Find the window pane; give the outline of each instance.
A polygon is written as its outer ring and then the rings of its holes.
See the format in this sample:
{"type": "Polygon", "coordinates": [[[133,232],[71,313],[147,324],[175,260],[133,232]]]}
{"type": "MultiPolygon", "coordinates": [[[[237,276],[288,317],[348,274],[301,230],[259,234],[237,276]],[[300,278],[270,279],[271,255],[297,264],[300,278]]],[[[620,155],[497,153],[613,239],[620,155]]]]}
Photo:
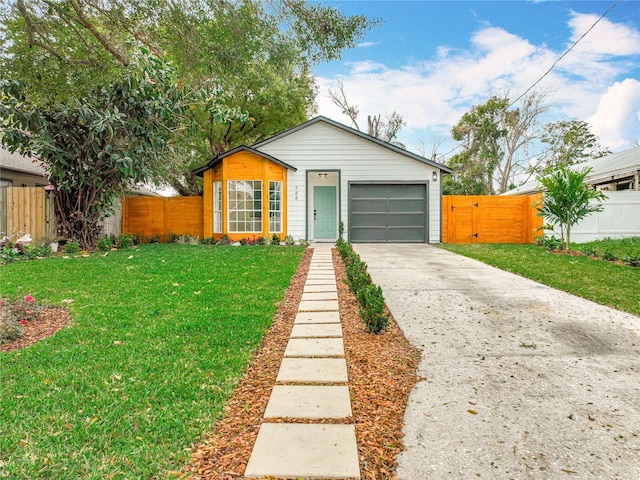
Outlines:
{"type": "Polygon", "coordinates": [[[228,207],[229,221],[229,231],[236,233],[257,233],[262,232],[262,194],[261,187],[262,183],[259,179],[249,181],[229,181],[228,186],[229,208],[228,207]]]}

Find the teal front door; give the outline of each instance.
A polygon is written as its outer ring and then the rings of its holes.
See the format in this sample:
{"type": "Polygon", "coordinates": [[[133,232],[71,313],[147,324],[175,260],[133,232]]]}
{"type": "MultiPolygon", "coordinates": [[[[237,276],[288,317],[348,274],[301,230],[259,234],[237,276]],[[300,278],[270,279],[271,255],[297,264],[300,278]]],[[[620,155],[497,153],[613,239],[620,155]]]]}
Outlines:
{"type": "Polygon", "coordinates": [[[336,186],[314,186],[314,240],[320,240],[325,239],[334,241],[337,237],[337,211],[336,186]]]}

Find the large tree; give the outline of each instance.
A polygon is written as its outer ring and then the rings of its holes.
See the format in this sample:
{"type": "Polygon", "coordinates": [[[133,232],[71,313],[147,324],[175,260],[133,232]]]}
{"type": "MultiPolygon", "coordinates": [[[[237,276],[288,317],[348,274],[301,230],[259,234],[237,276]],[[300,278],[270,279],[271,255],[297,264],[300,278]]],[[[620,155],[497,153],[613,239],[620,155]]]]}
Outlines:
{"type": "Polygon", "coordinates": [[[508,99],[494,96],[484,104],[473,106],[470,111],[464,114],[460,120],[451,130],[453,139],[461,143],[462,151],[449,159],[448,165],[454,170],[454,174],[445,179],[445,192],[452,194],[484,194],[489,195],[495,193],[493,178],[504,152],[499,140],[506,135],[506,130],[502,127],[501,119],[508,104],[508,99]]]}
{"type": "Polygon", "coordinates": [[[492,97],[483,104],[473,106],[470,111],[463,115],[457,125],[452,128],[452,138],[460,142],[461,152],[451,157],[447,164],[455,170],[453,175],[444,180],[445,191],[456,194],[488,194],[501,193],[512,187],[517,176],[525,172],[528,166],[527,154],[529,145],[541,135],[537,120],[549,107],[545,102],[545,92],[532,91],[514,103],[509,98],[509,92],[501,93],[492,97]]]}
{"type": "Polygon", "coordinates": [[[598,137],[592,133],[588,123],[573,119],[553,122],[545,125],[541,140],[546,147],[538,163],[531,167],[534,174],[543,175],[556,170],[560,167],[581,163],[591,158],[597,158],[611,153],[609,149],[600,145],[598,137]]]}
{"type": "MultiPolygon", "coordinates": [[[[43,105],[30,101],[23,82],[3,80],[0,84],[0,113],[2,132],[1,143],[11,151],[39,158],[45,168],[54,191],[55,208],[64,237],[80,241],[83,248],[92,248],[101,232],[101,222],[109,212],[115,200],[136,184],[151,182],[163,177],[164,171],[169,168],[167,157],[177,132],[186,126],[184,115],[193,106],[210,100],[198,92],[185,90],[184,85],[176,80],[171,65],[143,48],[138,56],[129,61],[137,67],[99,88],[89,91],[85,96],[43,105]]],[[[205,106],[216,111],[225,116],[224,107],[209,103],[205,106]]]]}
{"type": "Polygon", "coordinates": [[[35,101],[43,103],[86,95],[97,84],[116,79],[131,67],[132,45],[142,43],[152,50],[163,53],[175,66],[180,79],[186,85],[197,85],[207,81],[212,84],[211,93],[217,97],[215,103],[229,109],[241,109],[249,113],[246,121],[221,122],[217,111],[198,107],[190,111],[200,127],[196,134],[177,143],[173,154],[184,162],[183,167],[170,172],[172,183],[183,193],[197,192],[198,186],[188,174],[194,163],[201,164],[213,154],[242,143],[252,143],[305,120],[314,110],[315,86],[310,67],[317,62],[338,58],[343,50],[353,46],[374,23],[359,15],[346,17],[332,7],[300,0],[236,1],[217,0],[173,2],[169,0],[147,0],[139,2],[126,2],[118,0],[15,0],[2,5],[1,66],[4,78],[23,79],[27,85],[26,94],[35,101]],[[226,96],[216,95],[223,90],[226,96]]]}

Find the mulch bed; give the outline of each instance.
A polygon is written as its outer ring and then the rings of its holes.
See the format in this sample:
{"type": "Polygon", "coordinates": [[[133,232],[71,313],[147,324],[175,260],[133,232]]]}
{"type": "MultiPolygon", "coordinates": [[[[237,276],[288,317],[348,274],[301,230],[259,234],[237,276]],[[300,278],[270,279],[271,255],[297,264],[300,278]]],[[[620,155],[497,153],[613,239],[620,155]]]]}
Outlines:
{"type": "MultiPolygon", "coordinates": [[[[355,425],[359,454],[361,478],[367,480],[381,480],[395,478],[396,458],[403,448],[402,435],[403,417],[410,391],[418,379],[416,373],[420,357],[419,351],[410,345],[393,319],[386,331],[379,335],[367,334],[358,314],[357,301],[344,282],[345,274],[342,261],[334,249],[333,258],[335,267],[353,414],[350,418],[334,420],[305,421],[309,423],[351,423],[355,425]]],[[[225,480],[242,478],[260,427],[263,417],[293,325],[312,256],[312,249],[307,249],[271,327],[232,397],[225,407],[225,417],[218,422],[212,435],[195,448],[192,461],[182,476],[193,480],[225,480]]],[[[276,422],[286,421],[278,418],[276,422]]]]}
{"type": "Polygon", "coordinates": [[[59,307],[45,307],[42,311],[37,320],[27,322],[24,326],[23,336],[12,341],[0,345],[0,351],[10,351],[15,349],[24,348],[34,344],[43,339],[53,335],[56,332],[70,323],[71,319],[69,313],[65,308],[59,307]]]}

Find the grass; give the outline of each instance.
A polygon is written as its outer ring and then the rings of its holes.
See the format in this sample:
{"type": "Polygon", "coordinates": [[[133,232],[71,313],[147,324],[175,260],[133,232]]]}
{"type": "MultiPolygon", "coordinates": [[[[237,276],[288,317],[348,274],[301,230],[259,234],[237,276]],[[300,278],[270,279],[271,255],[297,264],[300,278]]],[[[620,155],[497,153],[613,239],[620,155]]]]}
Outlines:
{"type": "Polygon", "coordinates": [[[145,245],[136,250],[124,250],[82,258],[58,258],[0,266],[0,292],[4,297],[31,294],[42,303],[57,304],[71,301],[72,326],[31,347],[0,354],[0,478],[102,479],[107,478],[164,478],[170,470],[179,470],[190,457],[190,450],[223,414],[223,405],[230,396],[271,321],[303,253],[303,247],[246,247],[145,245]]]}
{"type": "Polygon", "coordinates": [[[504,270],[512,272],[550,286],[614,308],[640,316],[640,295],[637,288],[640,283],[640,268],[627,266],[583,256],[573,256],[557,254],[534,245],[480,244],[465,245],[451,244],[440,244],[441,248],[476,259],[504,270]]]}
{"type": "Polygon", "coordinates": [[[614,240],[612,239],[606,239],[589,242],[582,244],[574,245],[573,248],[586,254],[590,254],[607,259],[620,259],[637,258],[640,262],[640,237],[629,237],[627,238],[614,240]]]}

